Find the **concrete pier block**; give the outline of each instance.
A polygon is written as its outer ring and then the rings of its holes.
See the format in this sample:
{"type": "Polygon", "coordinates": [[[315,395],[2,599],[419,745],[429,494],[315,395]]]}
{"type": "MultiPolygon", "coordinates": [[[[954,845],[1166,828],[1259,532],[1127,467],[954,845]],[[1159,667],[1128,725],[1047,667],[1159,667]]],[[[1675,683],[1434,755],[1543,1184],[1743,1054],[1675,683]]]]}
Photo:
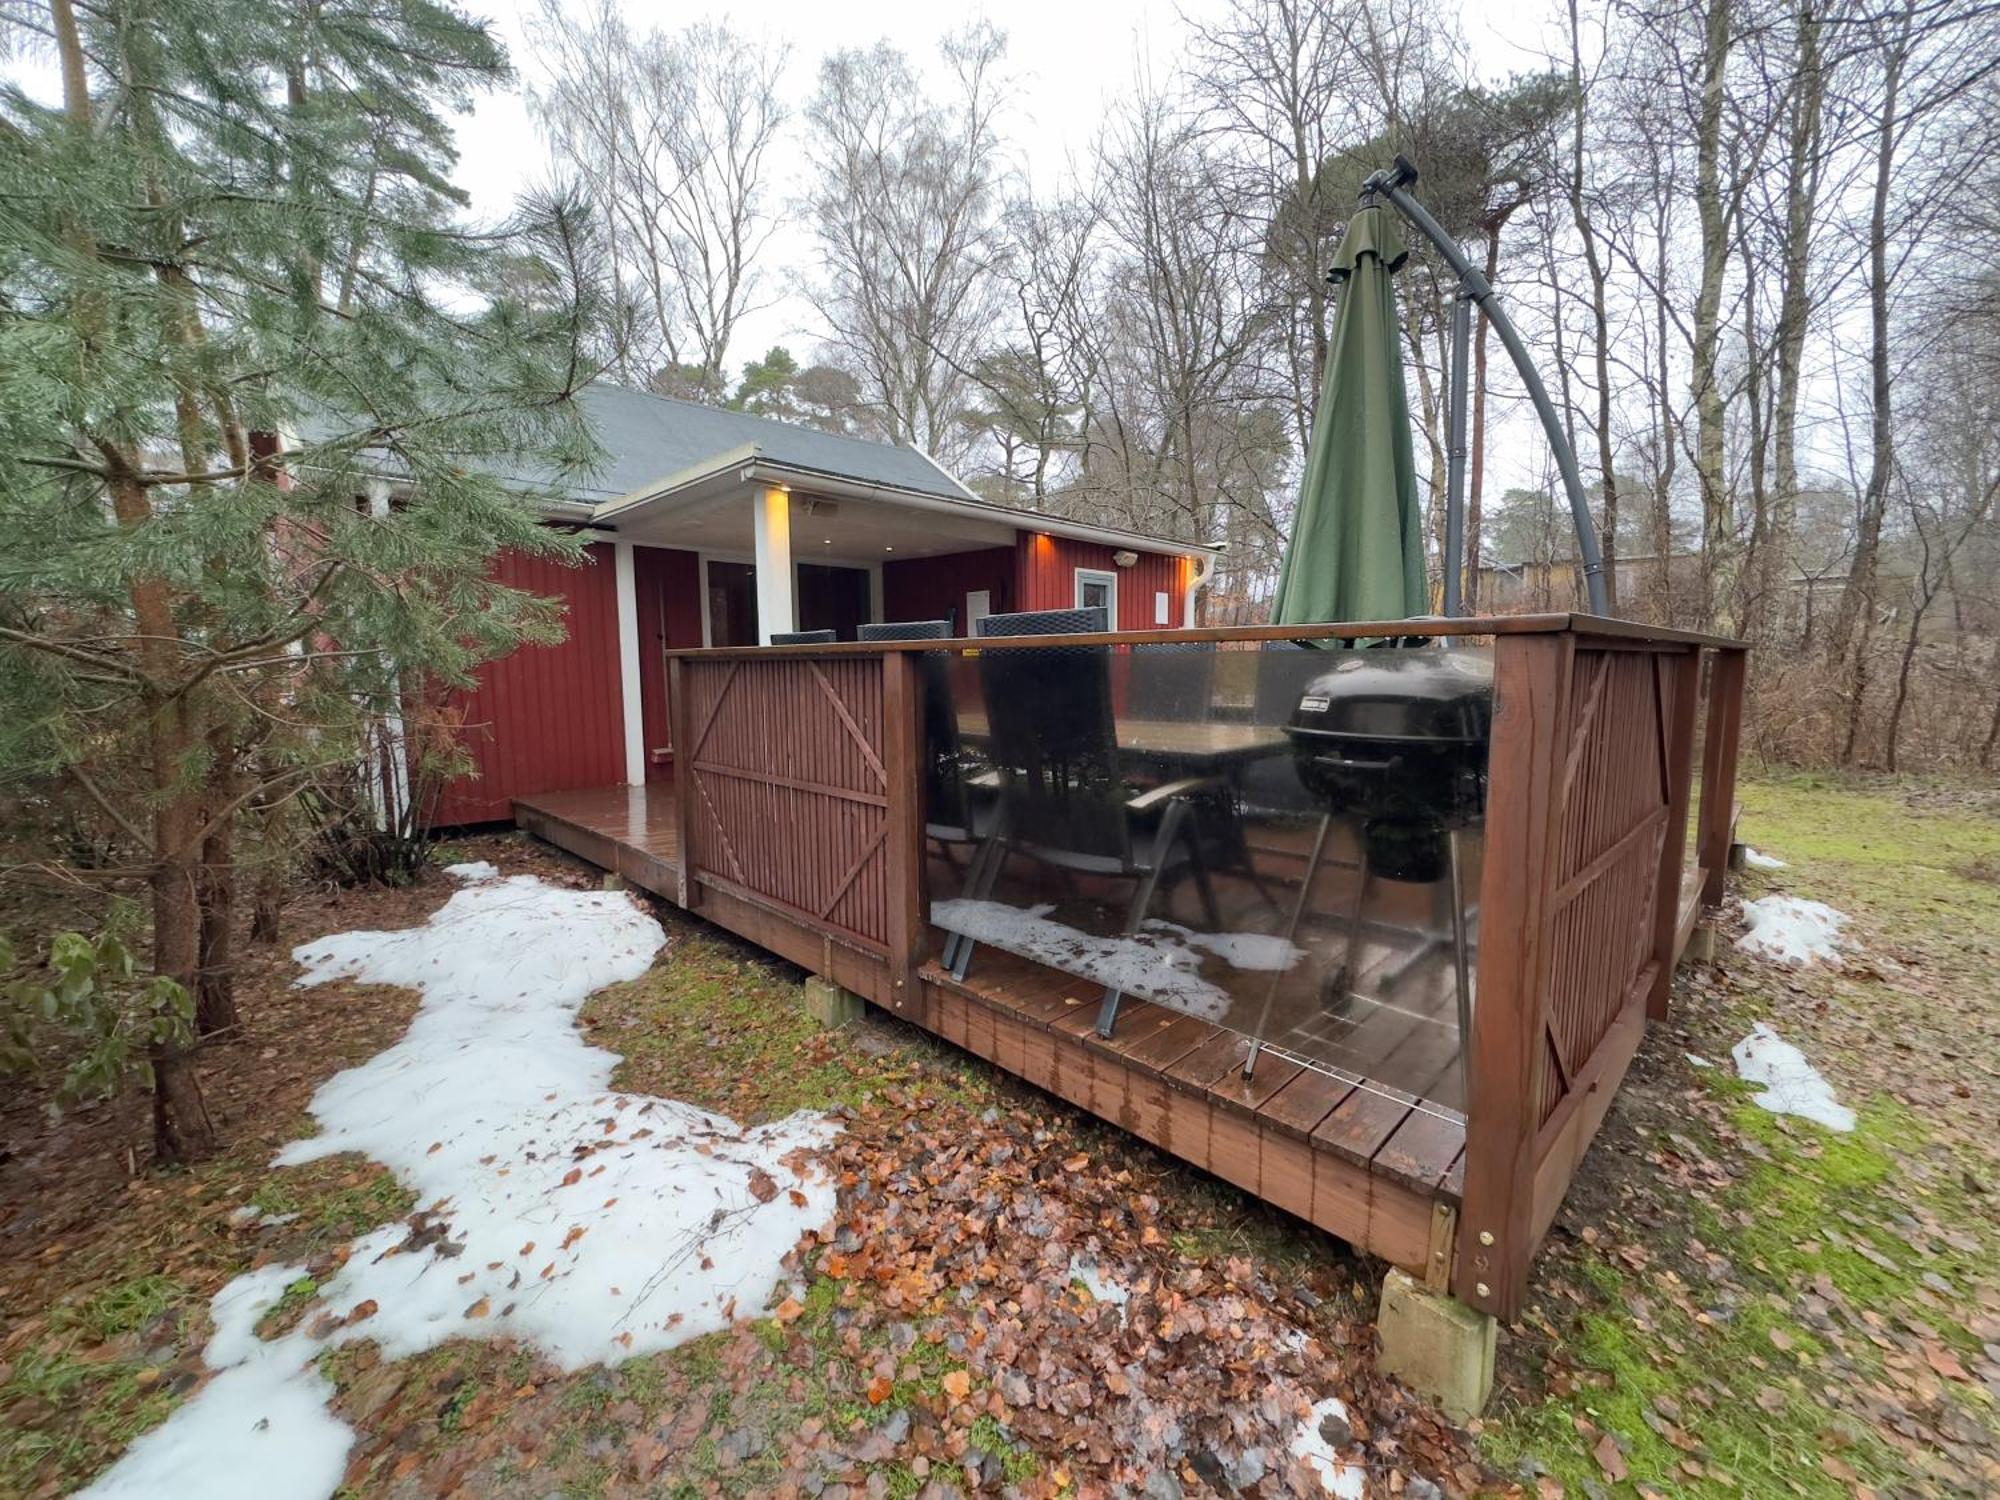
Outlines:
{"type": "Polygon", "coordinates": [[[864,1014],[865,1003],[860,996],[822,977],[812,976],[803,983],[804,1006],[812,1017],[825,1027],[837,1028],[859,1019],[864,1014]]]}
{"type": "Polygon", "coordinates": [[[1384,1284],[1378,1318],[1379,1368],[1400,1378],[1416,1392],[1437,1404],[1453,1422],[1463,1423],[1478,1415],[1492,1392],[1498,1331],[1496,1320],[1448,1296],[1431,1291],[1401,1270],[1390,1270],[1384,1284]]]}

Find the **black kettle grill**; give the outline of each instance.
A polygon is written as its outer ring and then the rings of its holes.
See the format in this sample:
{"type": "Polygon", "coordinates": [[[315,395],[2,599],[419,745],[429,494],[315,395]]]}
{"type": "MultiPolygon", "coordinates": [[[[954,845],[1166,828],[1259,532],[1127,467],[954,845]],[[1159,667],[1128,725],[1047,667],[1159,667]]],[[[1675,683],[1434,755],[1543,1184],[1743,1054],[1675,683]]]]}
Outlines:
{"type": "Polygon", "coordinates": [[[1368,872],[1398,881],[1431,882],[1448,873],[1448,834],[1475,822],[1483,812],[1492,705],[1492,662],[1486,653],[1460,649],[1374,649],[1345,651],[1335,665],[1307,683],[1287,727],[1300,781],[1333,812],[1361,819],[1368,872]]]}

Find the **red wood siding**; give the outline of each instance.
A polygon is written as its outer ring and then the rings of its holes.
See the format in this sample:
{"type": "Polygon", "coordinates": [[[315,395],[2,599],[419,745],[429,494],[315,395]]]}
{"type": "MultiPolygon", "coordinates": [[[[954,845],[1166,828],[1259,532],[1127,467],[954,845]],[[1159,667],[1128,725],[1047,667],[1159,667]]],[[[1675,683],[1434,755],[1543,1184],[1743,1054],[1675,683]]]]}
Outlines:
{"type": "Polygon", "coordinates": [[[966,629],[965,602],[967,593],[983,589],[989,591],[991,612],[1002,613],[1014,609],[1015,548],[1004,546],[885,563],[882,570],[884,619],[894,621],[951,618],[960,634],[966,629]]]}
{"type": "Polygon", "coordinates": [[[441,826],[510,819],[513,795],[615,784],[624,781],[622,725],[613,550],[607,543],[587,547],[589,561],[576,567],[507,551],[495,562],[495,576],[507,585],[563,601],[567,639],[554,647],[525,647],[483,666],[471,691],[454,694],[450,707],[460,716],[462,740],[478,771],[443,788],[430,823],[441,826]]]}
{"type": "Polygon", "coordinates": [[[1116,574],[1119,619],[1112,624],[1118,630],[1139,631],[1182,627],[1186,585],[1192,574],[1193,563],[1178,555],[1141,551],[1132,567],[1116,567],[1112,547],[1039,533],[1022,532],[1017,547],[1020,603],[1014,607],[1024,610],[1073,608],[1076,598],[1075,573],[1079,568],[1116,574]],[[1163,625],[1155,616],[1156,593],[1169,595],[1169,618],[1163,625]]]}
{"type": "Polygon", "coordinates": [[[641,666],[643,745],[649,782],[672,779],[672,755],[659,753],[669,749],[671,740],[664,650],[702,645],[701,603],[698,554],[688,551],[636,545],[634,559],[641,666]]]}

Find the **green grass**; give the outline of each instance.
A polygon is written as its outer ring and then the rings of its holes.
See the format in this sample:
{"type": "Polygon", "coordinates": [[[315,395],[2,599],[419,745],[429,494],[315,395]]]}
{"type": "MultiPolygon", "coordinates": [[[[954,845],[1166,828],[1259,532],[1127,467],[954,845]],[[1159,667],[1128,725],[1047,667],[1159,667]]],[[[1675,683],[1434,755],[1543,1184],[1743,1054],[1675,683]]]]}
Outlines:
{"type": "Polygon", "coordinates": [[[250,1198],[251,1205],[266,1215],[296,1214],[305,1226],[310,1250],[348,1242],[370,1229],[408,1214],[414,1205],[414,1196],[390,1171],[349,1153],[273,1174],[261,1180],[250,1198]],[[367,1180],[348,1186],[345,1180],[359,1170],[368,1172],[367,1180]]]}
{"type": "MultiPolygon", "coordinates": [[[[1960,802],[1954,787],[1786,774],[1749,777],[1741,787],[1743,838],[1792,865],[1775,877],[1745,876],[1747,895],[1778,885],[1850,911],[1867,949],[1904,954],[1910,964],[1890,982],[1865,957],[1845,970],[1787,977],[1744,961],[1729,968],[1731,987],[1709,1001],[1713,1046],[1724,1047],[1756,1018],[1770,1018],[1824,1068],[1859,1115],[1856,1131],[1842,1136],[1755,1107],[1751,1089],[1723,1068],[1691,1074],[1713,1103],[1714,1133],[1692,1112],[1671,1123],[1739,1175],[1711,1197],[1690,1195],[1683,1223],[1657,1232],[1687,1239],[1723,1259],[1717,1276],[1669,1277],[1670,1253],[1642,1268],[1580,1249],[1567,1267],[1584,1281],[1585,1309],[1556,1328],[1555,1363],[1578,1371],[1578,1389],[1491,1414],[1480,1442],[1487,1458],[1508,1475],[1552,1474],[1569,1493],[1850,1496],[1857,1481],[1886,1494],[1952,1485],[1843,1399],[1863,1384],[1895,1392],[1921,1364],[1919,1327],[1967,1361],[1979,1343],[1950,1313],[1978,1307],[1975,1288],[1992,1281],[2000,1249],[1989,1207],[1964,1186],[1966,1174],[1938,1165],[1991,1149],[1989,1139],[1961,1108],[1915,1109],[1888,1094],[1878,1047],[1894,1036],[1914,1049],[1898,1067],[1929,1075],[1951,1048],[1977,1045],[1978,1017],[1961,1009],[1941,1026],[1933,991],[1996,995],[1994,942],[1962,941],[1962,934],[2000,931],[2000,887],[1978,872],[2000,856],[2000,820],[1960,802]],[[1593,1451],[1603,1431],[1617,1434],[1630,1479],[1610,1486],[1593,1451]]],[[[1993,1426],[1993,1402],[1974,1384],[1936,1382],[1974,1426],[1993,1426]]]]}
{"type": "Polygon", "coordinates": [[[1955,794],[1977,797],[1978,790],[1944,781],[1882,781],[1798,772],[1747,777],[1740,786],[1743,837],[1789,861],[1788,881],[1839,905],[1844,897],[1874,921],[1926,927],[1944,918],[1960,933],[1996,930],[1989,923],[2000,920],[2000,882],[1978,872],[2000,866],[2000,817],[1953,808],[1955,794]]]}
{"type": "Polygon", "coordinates": [[[614,1081],[622,1088],[667,1095],[727,1113],[743,1124],[778,1118],[801,1109],[860,1108],[889,1089],[920,1080],[925,1092],[979,1109],[997,1097],[992,1073],[912,1032],[895,1043],[863,1051],[841,1033],[828,1033],[805,1012],[797,983],[738,943],[677,923],[670,957],[637,980],[601,991],[587,1003],[582,1017],[594,1040],[623,1054],[614,1081]]]}
{"type": "Polygon", "coordinates": [[[179,1282],[155,1272],[103,1287],[84,1301],[52,1309],[45,1334],[10,1357],[0,1381],[0,1494],[25,1494],[36,1488],[40,1475],[85,1475],[166,1417],[178,1401],[151,1346],[166,1350],[196,1340],[207,1328],[205,1305],[179,1282]]]}

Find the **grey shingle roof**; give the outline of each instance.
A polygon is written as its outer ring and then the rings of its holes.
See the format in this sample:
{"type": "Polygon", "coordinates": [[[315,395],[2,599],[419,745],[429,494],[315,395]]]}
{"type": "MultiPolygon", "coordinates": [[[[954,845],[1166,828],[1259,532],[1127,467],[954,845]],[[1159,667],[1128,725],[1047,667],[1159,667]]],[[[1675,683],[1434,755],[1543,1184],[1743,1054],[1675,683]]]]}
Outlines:
{"type": "Polygon", "coordinates": [[[774,419],[705,406],[601,383],[583,390],[580,400],[608,457],[602,470],[571,486],[576,499],[595,501],[625,495],[748,445],[756,445],[760,457],[777,464],[963,501],[966,493],[924,455],[914,449],[832,434],[774,419]]]}

